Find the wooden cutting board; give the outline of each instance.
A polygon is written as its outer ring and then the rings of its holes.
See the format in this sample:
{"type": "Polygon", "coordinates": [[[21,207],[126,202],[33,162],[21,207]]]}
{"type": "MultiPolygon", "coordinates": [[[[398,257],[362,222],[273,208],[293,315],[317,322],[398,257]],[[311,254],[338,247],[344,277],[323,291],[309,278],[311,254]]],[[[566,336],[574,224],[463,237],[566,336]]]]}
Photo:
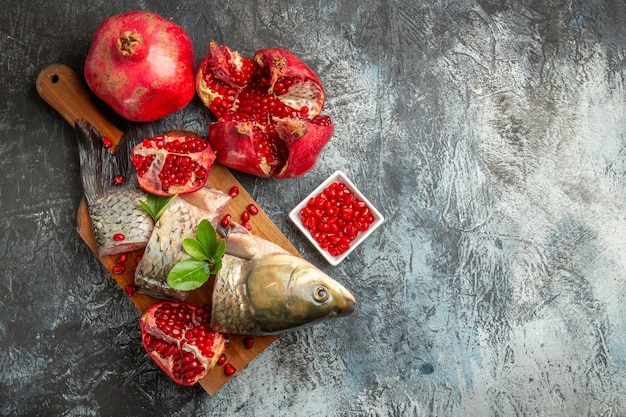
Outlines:
{"type": "MultiPolygon", "coordinates": [[[[80,79],[72,69],[62,64],[54,64],[41,71],[36,82],[39,95],[54,108],[73,126],[77,120],[87,120],[116,145],[123,133],[109,122],[91,100],[80,79]]],[[[228,193],[232,186],[238,186],[240,193],[234,198],[226,212],[231,214],[236,220],[249,204],[255,204],[259,209],[259,213],[251,218],[252,232],[277,244],[295,255],[299,255],[296,249],[227,168],[216,162],[212,165],[208,181],[213,187],[228,193]]],[[[141,250],[129,253],[123,273],[114,273],[113,269],[117,263],[117,256],[99,256],[85,200],[79,204],[77,215],[77,229],[81,237],[107,269],[112,277],[124,291],[134,282],[134,268],[137,256],[141,254],[141,250]]],[[[242,336],[230,335],[230,344],[226,351],[227,363],[231,363],[239,372],[279,336],[255,336],[253,348],[245,349],[242,336]]],[[[226,376],[222,366],[215,366],[206,377],[199,382],[211,396],[234,376],[226,376]]],[[[188,302],[201,307],[211,301],[213,282],[210,281],[190,294],[188,302]]],[[[142,294],[137,294],[130,298],[142,314],[150,305],[162,301],[142,294]]]]}

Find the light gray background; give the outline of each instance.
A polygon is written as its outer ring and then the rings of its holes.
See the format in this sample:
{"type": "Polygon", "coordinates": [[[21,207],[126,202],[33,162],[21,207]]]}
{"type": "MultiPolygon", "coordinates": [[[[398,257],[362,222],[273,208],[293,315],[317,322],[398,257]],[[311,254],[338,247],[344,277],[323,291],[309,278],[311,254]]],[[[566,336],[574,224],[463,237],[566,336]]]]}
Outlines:
{"type": "MultiPolygon", "coordinates": [[[[297,416],[626,416],[626,291],[626,95],[626,4],[625,0],[471,1],[171,1],[15,1],[4,4],[0,19],[0,260],[0,414],[10,416],[188,416],[192,415],[297,416]],[[283,336],[212,398],[199,387],[178,387],[153,365],[140,346],[139,313],[75,233],[75,210],[81,197],[76,144],[72,128],[36,95],[34,80],[41,68],[60,61],[80,72],[96,25],[105,17],[132,9],[149,9],[185,27],[195,42],[198,62],[213,38],[250,56],[258,48],[280,46],[292,50],[317,71],[327,90],[326,112],[336,123],[336,133],[313,171],[295,180],[276,181],[236,175],[303,254],[351,289],[359,301],[357,312],[348,318],[283,336]],[[338,267],[329,267],[287,220],[288,211],[334,170],[342,168],[388,219],[384,225],[338,267]]],[[[188,129],[203,134],[212,118],[196,99],[188,108],[156,124],[157,130],[188,129]]]]}

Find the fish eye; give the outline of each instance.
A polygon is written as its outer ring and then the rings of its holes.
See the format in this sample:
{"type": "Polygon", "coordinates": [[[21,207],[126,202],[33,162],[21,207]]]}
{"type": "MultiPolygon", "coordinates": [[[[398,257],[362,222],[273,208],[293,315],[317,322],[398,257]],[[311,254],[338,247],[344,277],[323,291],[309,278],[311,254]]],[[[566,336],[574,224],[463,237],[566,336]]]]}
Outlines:
{"type": "Polygon", "coordinates": [[[313,299],[314,297],[315,301],[320,302],[320,303],[326,301],[329,297],[329,293],[326,287],[321,285],[317,287],[316,287],[313,294],[313,299]]]}

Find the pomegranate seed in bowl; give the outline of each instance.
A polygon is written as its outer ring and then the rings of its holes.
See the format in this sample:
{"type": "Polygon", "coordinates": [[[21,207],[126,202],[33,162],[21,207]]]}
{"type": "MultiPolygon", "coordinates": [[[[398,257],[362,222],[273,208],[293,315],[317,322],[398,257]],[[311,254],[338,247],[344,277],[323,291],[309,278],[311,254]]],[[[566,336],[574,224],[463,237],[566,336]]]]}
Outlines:
{"type": "Polygon", "coordinates": [[[342,171],[336,171],[290,212],[289,218],[305,235],[331,265],[337,265],[350,253],[384,221],[383,216],[376,209],[359,191],[342,171]]]}

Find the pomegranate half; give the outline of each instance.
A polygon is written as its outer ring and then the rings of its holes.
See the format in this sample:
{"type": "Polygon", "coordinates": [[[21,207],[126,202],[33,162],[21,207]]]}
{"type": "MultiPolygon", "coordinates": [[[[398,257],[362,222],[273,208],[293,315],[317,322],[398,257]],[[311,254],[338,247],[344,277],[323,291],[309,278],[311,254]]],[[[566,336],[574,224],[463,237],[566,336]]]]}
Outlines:
{"type": "Polygon", "coordinates": [[[191,38],[182,27],[154,13],[142,10],[129,12],[109,17],[101,22],[94,34],[85,64],[84,73],[87,83],[93,92],[124,118],[137,122],[145,122],[157,120],[182,109],[191,101],[195,94],[194,77],[195,52],[191,38]]]}
{"type": "Polygon", "coordinates": [[[257,51],[253,58],[245,58],[228,47],[211,42],[209,51],[201,62],[196,75],[196,90],[202,101],[219,120],[209,125],[208,137],[220,163],[234,169],[262,177],[290,178],[301,175],[312,168],[334,132],[334,127],[329,117],[320,115],[325,101],[324,89],[317,75],[292,52],[279,48],[270,48],[257,51]]]}
{"type": "Polygon", "coordinates": [[[224,335],[211,329],[209,322],[209,313],[202,308],[185,303],[164,301],[149,307],[140,319],[143,346],[150,357],[172,380],[181,385],[191,386],[208,374],[223,353],[226,347],[226,339],[224,335]]]}

